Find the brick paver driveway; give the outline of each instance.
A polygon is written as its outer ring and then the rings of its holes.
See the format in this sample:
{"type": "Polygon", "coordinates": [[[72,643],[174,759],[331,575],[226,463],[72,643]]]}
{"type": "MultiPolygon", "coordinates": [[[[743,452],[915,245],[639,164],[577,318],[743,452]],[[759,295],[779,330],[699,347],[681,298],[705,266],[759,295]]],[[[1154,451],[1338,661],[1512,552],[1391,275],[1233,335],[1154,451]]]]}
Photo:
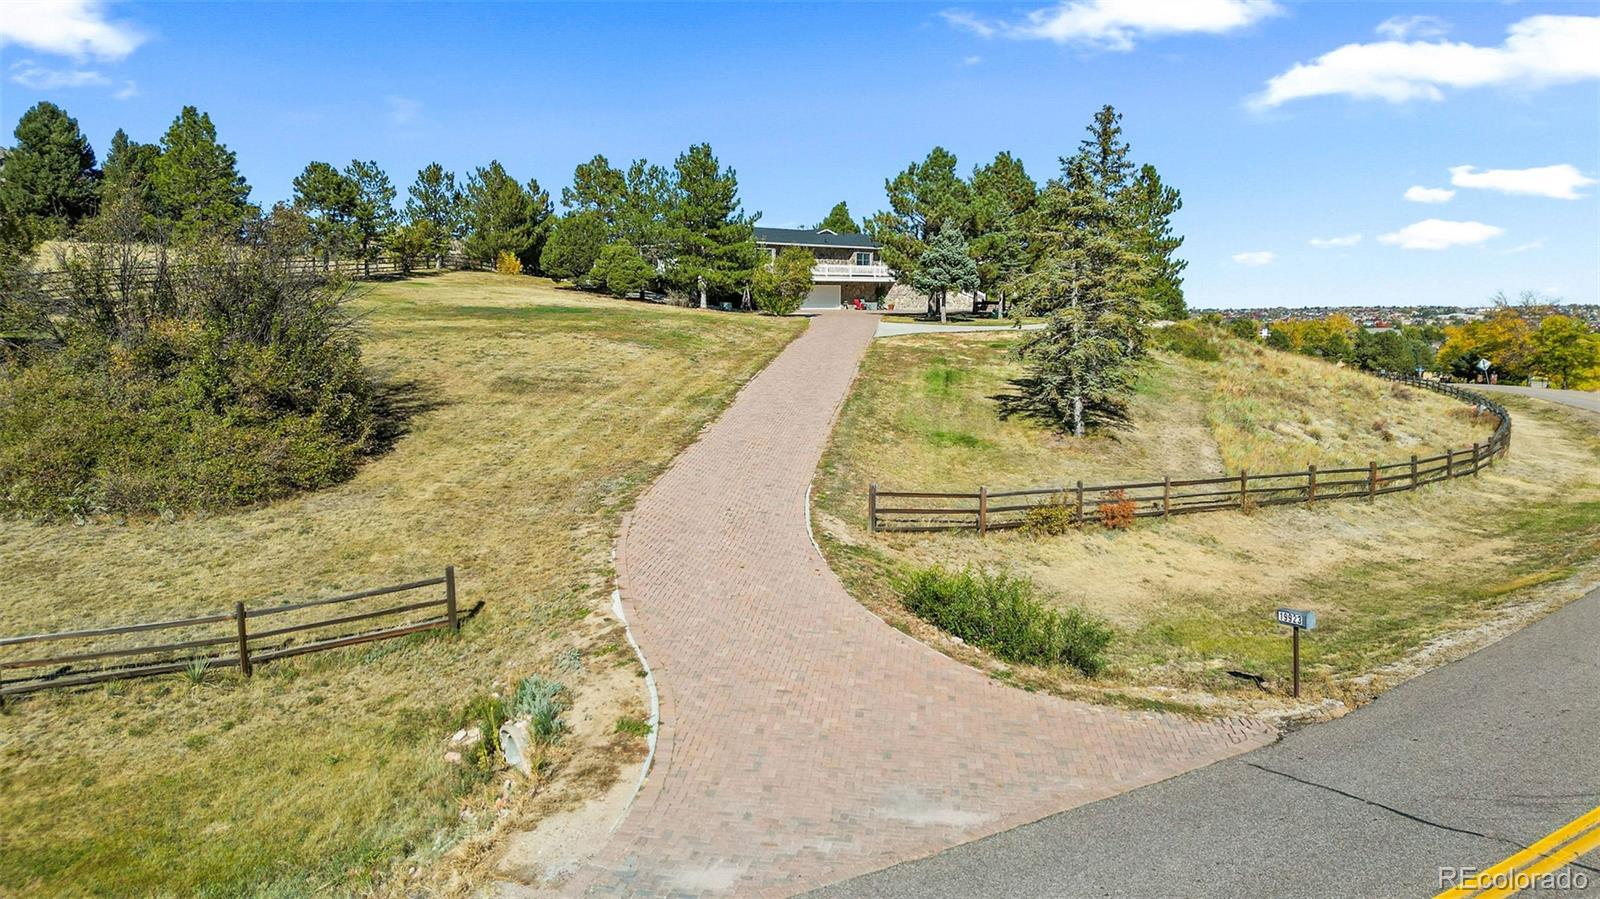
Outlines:
{"type": "Polygon", "coordinates": [[[809,541],[805,512],[808,487],[835,415],[877,323],[873,315],[825,313],[742,392],[731,407],[649,490],[630,517],[620,544],[619,578],[627,615],[659,682],[662,717],[655,765],[626,819],[573,888],[598,894],[788,894],[930,853],[1182,772],[1269,742],[1271,732],[1259,723],[1233,720],[1210,723],[1064,701],[1003,686],[887,626],[849,596],[809,541]]]}

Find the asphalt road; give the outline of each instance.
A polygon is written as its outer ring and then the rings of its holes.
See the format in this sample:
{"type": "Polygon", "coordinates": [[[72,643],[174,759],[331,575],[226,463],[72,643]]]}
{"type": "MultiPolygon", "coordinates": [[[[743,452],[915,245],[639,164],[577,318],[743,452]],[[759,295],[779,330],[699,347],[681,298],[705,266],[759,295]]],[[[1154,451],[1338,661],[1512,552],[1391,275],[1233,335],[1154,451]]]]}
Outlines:
{"type": "MultiPolygon", "coordinates": [[[[1401,686],[1344,718],[1291,733],[1273,746],[938,854],[826,888],[813,895],[863,897],[1234,897],[1432,896],[1441,890],[1440,866],[1488,868],[1600,804],[1600,589],[1514,635],[1401,686]]],[[[1568,870],[1588,877],[1586,890],[1527,892],[1537,896],[1572,895],[1600,899],[1600,849],[1579,858],[1568,870]]],[[[1599,412],[1600,396],[1573,391],[1520,391],[1599,412]]]]}
{"type": "Polygon", "coordinates": [[[1498,392],[1513,393],[1564,404],[1591,411],[1600,412],[1600,392],[1541,388],[1533,388],[1514,386],[1472,384],[1467,386],[1471,389],[1483,390],[1487,392],[1498,392]]]}

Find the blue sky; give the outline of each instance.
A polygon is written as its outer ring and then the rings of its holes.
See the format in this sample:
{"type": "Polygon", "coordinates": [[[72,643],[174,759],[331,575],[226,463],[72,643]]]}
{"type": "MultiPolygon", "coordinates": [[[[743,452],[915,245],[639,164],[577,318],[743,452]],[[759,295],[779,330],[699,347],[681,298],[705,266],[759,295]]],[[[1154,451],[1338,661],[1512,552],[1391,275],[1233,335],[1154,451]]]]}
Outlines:
{"type": "Polygon", "coordinates": [[[1600,49],[1600,3],[1273,3],[1266,0],[1194,0],[1173,4],[1088,0],[1057,4],[315,4],[79,3],[11,3],[0,17],[0,113],[8,130],[26,107],[48,98],[75,115],[100,153],[117,127],[153,142],[185,103],[209,112],[261,203],[285,198],[306,161],[375,158],[402,188],[430,160],[462,173],[493,159],[557,192],[576,164],[601,151],[619,166],[638,156],[665,163],[692,142],[707,141],[739,174],[744,204],[771,225],[811,224],[842,198],[858,216],[883,206],[883,180],[941,143],[969,167],[1010,149],[1042,180],[1075,148],[1092,113],[1104,102],[1118,107],[1137,160],[1152,162],[1183,192],[1190,306],[1483,302],[1493,291],[1537,290],[1581,303],[1600,299],[1600,49]]]}

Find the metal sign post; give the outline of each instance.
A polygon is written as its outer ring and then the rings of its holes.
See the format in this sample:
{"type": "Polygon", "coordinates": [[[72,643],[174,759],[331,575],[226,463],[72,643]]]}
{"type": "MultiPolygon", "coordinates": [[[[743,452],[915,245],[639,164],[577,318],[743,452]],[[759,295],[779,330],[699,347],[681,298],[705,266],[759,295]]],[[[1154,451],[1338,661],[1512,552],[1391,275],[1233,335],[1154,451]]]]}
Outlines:
{"type": "Polygon", "coordinates": [[[1277,623],[1291,627],[1292,633],[1292,696],[1297,699],[1300,694],[1300,634],[1302,630],[1314,629],[1317,623],[1315,612],[1285,608],[1277,608],[1275,618],[1277,623]]]}

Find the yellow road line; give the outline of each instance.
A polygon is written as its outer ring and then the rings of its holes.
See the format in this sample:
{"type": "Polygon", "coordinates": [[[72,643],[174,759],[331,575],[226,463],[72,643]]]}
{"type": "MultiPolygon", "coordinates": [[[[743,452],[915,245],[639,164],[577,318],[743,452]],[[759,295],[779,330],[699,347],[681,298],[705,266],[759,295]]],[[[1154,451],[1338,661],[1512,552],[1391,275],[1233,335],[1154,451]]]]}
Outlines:
{"type": "Polygon", "coordinates": [[[1513,886],[1515,879],[1512,875],[1519,871],[1525,876],[1547,873],[1600,846],[1600,807],[1597,807],[1498,864],[1437,895],[1434,899],[1453,899],[1503,897],[1514,895],[1517,891],[1513,886]],[[1504,886],[1494,888],[1498,879],[1504,886]]]}

